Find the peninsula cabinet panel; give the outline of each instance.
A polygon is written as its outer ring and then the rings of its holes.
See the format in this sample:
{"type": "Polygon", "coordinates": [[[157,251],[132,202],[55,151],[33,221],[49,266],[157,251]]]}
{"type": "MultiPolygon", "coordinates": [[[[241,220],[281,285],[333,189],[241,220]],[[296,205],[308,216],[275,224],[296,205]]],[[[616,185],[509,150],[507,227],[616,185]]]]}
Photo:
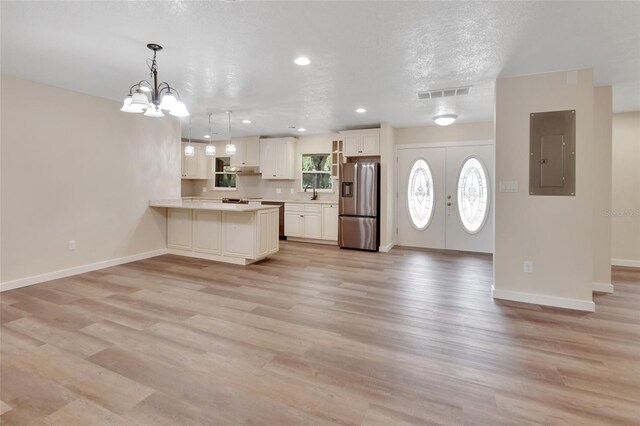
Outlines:
{"type": "Polygon", "coordinates": [[[222,250],[221,243],[221,212],[216,211],[198,210],[194,210],[194,242],[193,251],[212,254],[221,254],[222,250]]]}
{"type": "Polygon", "coordinates": [[[280,216],[279,211],[275,210],[270,212],[270,223],[269,246],[269,254],[275,253],[279,251],[279,238],[280,216]]]}
{"type": "Polygon", "coordinates": [[[192,210],[184,209],[168,209],[168,241],[167,246],[170,248],[191,250],[192,246],[192,210]]]}
{"type": "Polygon", "coordinates": [[[254,220],[255,214],[242,212],[224,212],[223,217],[224,227],[223,225],[224,241],[223,255],[232,257],[255,258],[254,251],[254,247],[256,236],[254,224],[254,220]]]}

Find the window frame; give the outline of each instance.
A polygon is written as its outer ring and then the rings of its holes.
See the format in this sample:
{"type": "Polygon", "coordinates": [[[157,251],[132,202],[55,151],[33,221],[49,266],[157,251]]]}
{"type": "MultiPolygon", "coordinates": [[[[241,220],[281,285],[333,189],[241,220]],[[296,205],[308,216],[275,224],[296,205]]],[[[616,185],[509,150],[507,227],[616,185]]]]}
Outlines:
{"type": "Polygon", "coordinates": [[[490,215],[491,203],[492,200],[491,185],[489,174],[485,164],[479,156],[475,155],[469,155],[462,161],[456,176],[456,207],[458,219],[463,231],[470,235],[474,235],[480,233],[484,228],[490,215]],[[473,230],[468,229],[462,217],[462,212],[459,198],[460,196],[460,182],[462,175],[462,171],[469,160],[476,160],[480,166],[479,168],[485,176],[486,196],[486,204],[484,210],[484,216],[477,229],[473,230]]]}
{"type": "MultiPolygon", "coordinates": [[[[304,193],[304,174],[325,174],[329,176],[330,188],[317,188],[316,191],[318,193],[334,193],[334,185],[331,168],[332,160],[330,152],[311,152],[309,153],[301,153],[300,158],[300,164],[299,168],[300,172],[300,184],[299,191],[304,193]],[[304,171],[303,168],[304,160],[304,156],[326,156],[330,164],[329,170],[325,171],[304,171]]],[[[310,187],[307,191],[312,190],[310,187]]]]}
{"type": "Polygon", "coordinates": [[[218,191],[237,191],[237,173],[228,171],[219,172],[216,170],[217,160],[227,158],[229,159],[229,168],[231,163],[231,156],[226,155],[224,156],[214,156],[212,159],[212,182],[211,189],[218,191]],[[216,185],[216,175],[235,175],[235,187],[219,186],[216,185]]]}

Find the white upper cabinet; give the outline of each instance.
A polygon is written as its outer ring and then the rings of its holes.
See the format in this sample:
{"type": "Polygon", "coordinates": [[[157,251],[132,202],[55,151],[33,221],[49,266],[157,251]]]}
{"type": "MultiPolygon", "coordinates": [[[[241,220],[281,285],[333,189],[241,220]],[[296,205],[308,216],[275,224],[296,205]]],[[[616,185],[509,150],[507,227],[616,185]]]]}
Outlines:
{"type": "Polygon", "coordinates": [[[263,179],[282,179],[291,180],[295,179],[295,138],[286,137],[288,138],[282,138],[260,139],[260,155],[259,159],[262,176],[263,179]]]}
{"type": "Polygon", "coordinates": [[[344,156],[348,157],[367,156],[375,156],[380,155],[380,133],[379,129],[367,129],[365,130],[344,131],[340,132],[344,137],[344,156]]]}
{"type": "Polygon", "coordinates": [[[207,159],[205,153],[205,148],[203,144],[197,143],[190,144],[194,147],[195,152],[194,156],[186,156],[183,149],[189,144],[185,142],[182,142],[181,147],[182,171],[182,179],[207,179],[207,159]]]}
{"type": "Polygon", "coordinates": [[[260,167],[260,154],[259,137],[249,137],[247,138],[242,138],[232,139],[232,141],[236,146],[236,153],[230,157],[231,166],[238,167],[260,167]]]}

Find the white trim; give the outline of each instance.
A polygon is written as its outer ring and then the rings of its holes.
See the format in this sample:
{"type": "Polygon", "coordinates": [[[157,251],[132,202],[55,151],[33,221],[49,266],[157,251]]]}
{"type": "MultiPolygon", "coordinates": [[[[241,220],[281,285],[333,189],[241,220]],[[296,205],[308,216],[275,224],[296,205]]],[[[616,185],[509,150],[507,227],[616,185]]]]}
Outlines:
{"type": "Polygon", "coordinates": [[[168,250],[165,248],[156,250],[94,263],[37,275],[0,283],[0,292],[15,289],[40,283],[48,281],[67,277],[106,268],[158,256],[167,254],[168,250]]]}
{"type": "Polygon", "coordinates": [[[475,140],[473,141],[456,141],[444,142],[422,143],[417,143],[403,144],[395,145],[395,150],[412,149],[428,148],[447,147],[474,146],[495,145],[495,140],[475,140]]]}
{"type": "Polygon", "coordinates": [[[267,256],[262,256],[256,259],[249,259],[245,258],[226,255],[218,255],[194,251],[190,249],[182,249],[170,248],[168,250],[168,254],[174,255],[208,260],[239,265],[248,265],[262,259],[267,256]]]}
{"type": "Polygon", "coordinates": [[[593,282],[592,285],[592,290],[593,292],[604,293],[612,293],[614,292],[614,288],[612,284],[610,283],[593,282]]]}
{"type": "Polygon", "coordinates": [[[622,259],[612,259],[611,262],[612,266],[631,267],[636,268],[640,268],[640,260],[622,259]]]}
{"type": "Polygon", "coordinates": [[[591,312],[595,312],[595,303],[592,301],[559,297],[527,293],[496,289],[494,285],[492,285],[492,297],[495,299],[501,299],[533,304],[556,307],[584,311],[591,312]]]}
{"type": "Polygon", "coordinates": [[[309,243],[318,244],[333,245],[337,245],[337,240],[327,240],[323,239],[307,238],[301,237],[287,236],[287,241],[298,242],[309,243]]]}
{"type": "Polygon", "coordinates": [[[379,251],[382,252],[386,253],[388,252],[395,246],[396,242],[395,240],[390,243],[386,245],[382,246],[382,244],[379,248],[379,251]]]}

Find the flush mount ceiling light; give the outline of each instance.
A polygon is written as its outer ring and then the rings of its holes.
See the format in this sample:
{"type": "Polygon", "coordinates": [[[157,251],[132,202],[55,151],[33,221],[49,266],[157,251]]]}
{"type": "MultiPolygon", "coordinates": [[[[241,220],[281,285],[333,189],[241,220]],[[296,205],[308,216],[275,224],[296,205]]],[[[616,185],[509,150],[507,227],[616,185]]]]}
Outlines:
{"type": "Polygon", "coordinates": [[[247,124],[251,124],[251,120],[247,119],[245,119],[241,121],[243,122],[241,123],[247,124]]]}
{"type": "Polygon", "coordinates": [[[158,83],[156,55],[158,51],[163,50],[160,45],[151,43],[146,46],[153,51],[153,58],[147,60],[149,65],[150,75],[153,79],[153,84],[145,80],[131,86],[129,94],[125,99],[122,106],[121,111],[132,113],[140,113],[145,112],[144,116],[153,117],[164,117],[162,110],[169,111],[170,116],[185,117],[190,115],[184,103],[179,100],[178,92],[166,82],[158,83]],[[147,93],[151,94],[151,100],[148,99],[147,93]]]}
{"type": "Polygon", "coordinates": [[[368,111],[364,108],[357,108],[355,111],[358,113],[364,113],[368,111]]]}
{"type": "Polygon", "coordinates": [[[300,66],[305,66],[309,65],[311,61],[306,57],[302,56],[297,58],[294,60],[294,63],[300,66]]]}
{"type": "Polygon", "coordinates": [[[229,138],[228,142],[225,147],[225,153],[228,155],[235,155],[236,153],[236,145],[232,143],[231,138],[232,140],[231,125],[231,115],[232,111],[227,111],[228,117],[228,128],[229,138]]]}
{"type": "Polygon", "coordinates": [[[306,128],[298,128],[298,131],[301,132],[306,132],[306,128]]]}
{"type": "Polygon", "coordinates": [[[195,156],[195,147],[191,145],[192,120],[190,116],[189,119],[189,134],[188,145],[184,147],[184,155],[190,157],[195,156]]]}
{"type": "Polygon", "coordinates": [[[208,113],[209,120],[209,124],[208,135],[204,136],[206,137],[210,140],[208,145],[206,146],[205,151],[205,155],[208,156],[215,156],[216,154],[216,148],[211,140],[212,129],[211,128],[211,121],[212,113],[208,113]]]}
{"type": "Polygon", "coordinates": [[[453,123],[454,123],[458,116],[455,114],[442,114],[440,115],[434,116],[433,119],[434,120],[436,124],[443,126],[447,126],[453,123]]]}

